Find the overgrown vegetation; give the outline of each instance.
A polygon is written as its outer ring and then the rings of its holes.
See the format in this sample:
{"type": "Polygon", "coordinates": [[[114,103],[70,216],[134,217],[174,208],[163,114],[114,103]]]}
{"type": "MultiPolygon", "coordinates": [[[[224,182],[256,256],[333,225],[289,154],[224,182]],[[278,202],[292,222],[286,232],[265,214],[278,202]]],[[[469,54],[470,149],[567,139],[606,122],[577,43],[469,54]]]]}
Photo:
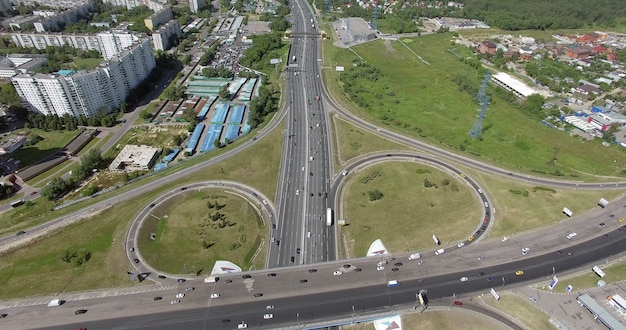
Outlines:
{"type": "Polygon", "coordinates": [[[99,170],[104,162],[98,149],[91,149],[86,155],[81,158],[80,164],[72,169],[70,177],[66,180],[60,177],[54,179],[41,190],[41,195],[49,200],[56,200],[80,184],[80,182],[93,173],[93,170],[99,170]]]}

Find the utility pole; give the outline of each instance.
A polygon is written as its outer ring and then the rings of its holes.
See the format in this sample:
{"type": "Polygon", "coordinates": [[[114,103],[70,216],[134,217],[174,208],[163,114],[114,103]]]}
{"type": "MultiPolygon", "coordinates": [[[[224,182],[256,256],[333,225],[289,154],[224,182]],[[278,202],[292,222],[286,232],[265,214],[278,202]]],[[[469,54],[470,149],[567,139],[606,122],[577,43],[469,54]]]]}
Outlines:
{"type": "Polygon", "coordinates": [[[503,283],[501,288],[500,291],[500,293],[503,289],[505,285],[505,278],[503,275],[502,279],[503,283]]]}
{"type": "Polygon", "coordinates": [[[352,305],[352,323],[356,322],[355,321],[355,307],[356,306],[352,305]]]}
{"type": "Polygon", "coordinates": [[[300,322],[299,313],[297,313],[297,317],[298,329],[300,329],[300,322]]]}
{"type": "Polygon", "coordinates": [[[415,295],[416,297],[416,301],[414,305],[412,310],[415,311],[417,309],[418,299],[418,295],[420,294],[416,293],[415,295]]]}

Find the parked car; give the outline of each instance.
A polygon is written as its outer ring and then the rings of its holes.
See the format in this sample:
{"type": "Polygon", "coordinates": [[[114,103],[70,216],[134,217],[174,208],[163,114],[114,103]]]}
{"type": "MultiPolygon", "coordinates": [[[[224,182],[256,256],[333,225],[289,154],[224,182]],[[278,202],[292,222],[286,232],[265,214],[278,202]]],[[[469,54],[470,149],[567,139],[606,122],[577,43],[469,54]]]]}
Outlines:
{"type": "Polygon", "coordinates": [[[264,314],[263,318],[267,320],[267,319],[271,319],[273,318],[273,314],[264,314]]]}
{"type": "Polygon", "coordinates": [[[155,298],[154,296],[153,301],[157,301],[162,300],[162,297],[158,296],[156,297],[155,298]]]}
{"type": "Polygon", "coordinates": [[[78,309],[80,310],[76,310],[75,313],[76,315],[80,314],[84,314],[89,310],[85,309],[78,309]]]}
{"type": "Polygon", "coordinates": [[[220,296],[220,294],[216,293],[212,293],[214,294],[211,294],[210,298],[212,299],[219,298],[220,296]]]}
{"type": "Polygon", "coordinates": [[[180,298],[178,299],[185,297],[185,294],[183,293],[178,293],[176,296],[176,298],[180,298]]]}

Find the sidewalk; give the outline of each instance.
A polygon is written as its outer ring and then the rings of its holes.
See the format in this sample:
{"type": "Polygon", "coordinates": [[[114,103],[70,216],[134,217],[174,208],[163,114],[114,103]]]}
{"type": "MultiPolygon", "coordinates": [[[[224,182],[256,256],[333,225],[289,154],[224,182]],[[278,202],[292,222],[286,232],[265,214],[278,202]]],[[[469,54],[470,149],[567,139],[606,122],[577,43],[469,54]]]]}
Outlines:
{"type": "Polygon", "coordinates": [[[18,307],[40,305],[45,305],[53,299],[59,299],[67,301],[75,301],[124,295],[129,295],[138,293],[155,292],[177,289],[178,286],[146,285],[117,288],[94,291],[89,291],[73,293],[63,294],[56,296],[45,296],[35,297],[5,301],[0,302],[0,309],[8,309],[18,307]]]}

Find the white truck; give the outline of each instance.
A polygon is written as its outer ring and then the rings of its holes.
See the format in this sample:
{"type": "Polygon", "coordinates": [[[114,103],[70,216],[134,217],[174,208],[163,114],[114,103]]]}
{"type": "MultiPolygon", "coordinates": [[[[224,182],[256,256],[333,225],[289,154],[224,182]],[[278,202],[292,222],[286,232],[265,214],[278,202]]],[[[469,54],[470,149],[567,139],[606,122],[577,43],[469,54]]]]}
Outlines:
{"type": "Polygon", "coordinates": [[[57,299],[52,299],[47,305],[47,307],[57,307],[63,304],[64,302],[63,300],[57,299]]]}

